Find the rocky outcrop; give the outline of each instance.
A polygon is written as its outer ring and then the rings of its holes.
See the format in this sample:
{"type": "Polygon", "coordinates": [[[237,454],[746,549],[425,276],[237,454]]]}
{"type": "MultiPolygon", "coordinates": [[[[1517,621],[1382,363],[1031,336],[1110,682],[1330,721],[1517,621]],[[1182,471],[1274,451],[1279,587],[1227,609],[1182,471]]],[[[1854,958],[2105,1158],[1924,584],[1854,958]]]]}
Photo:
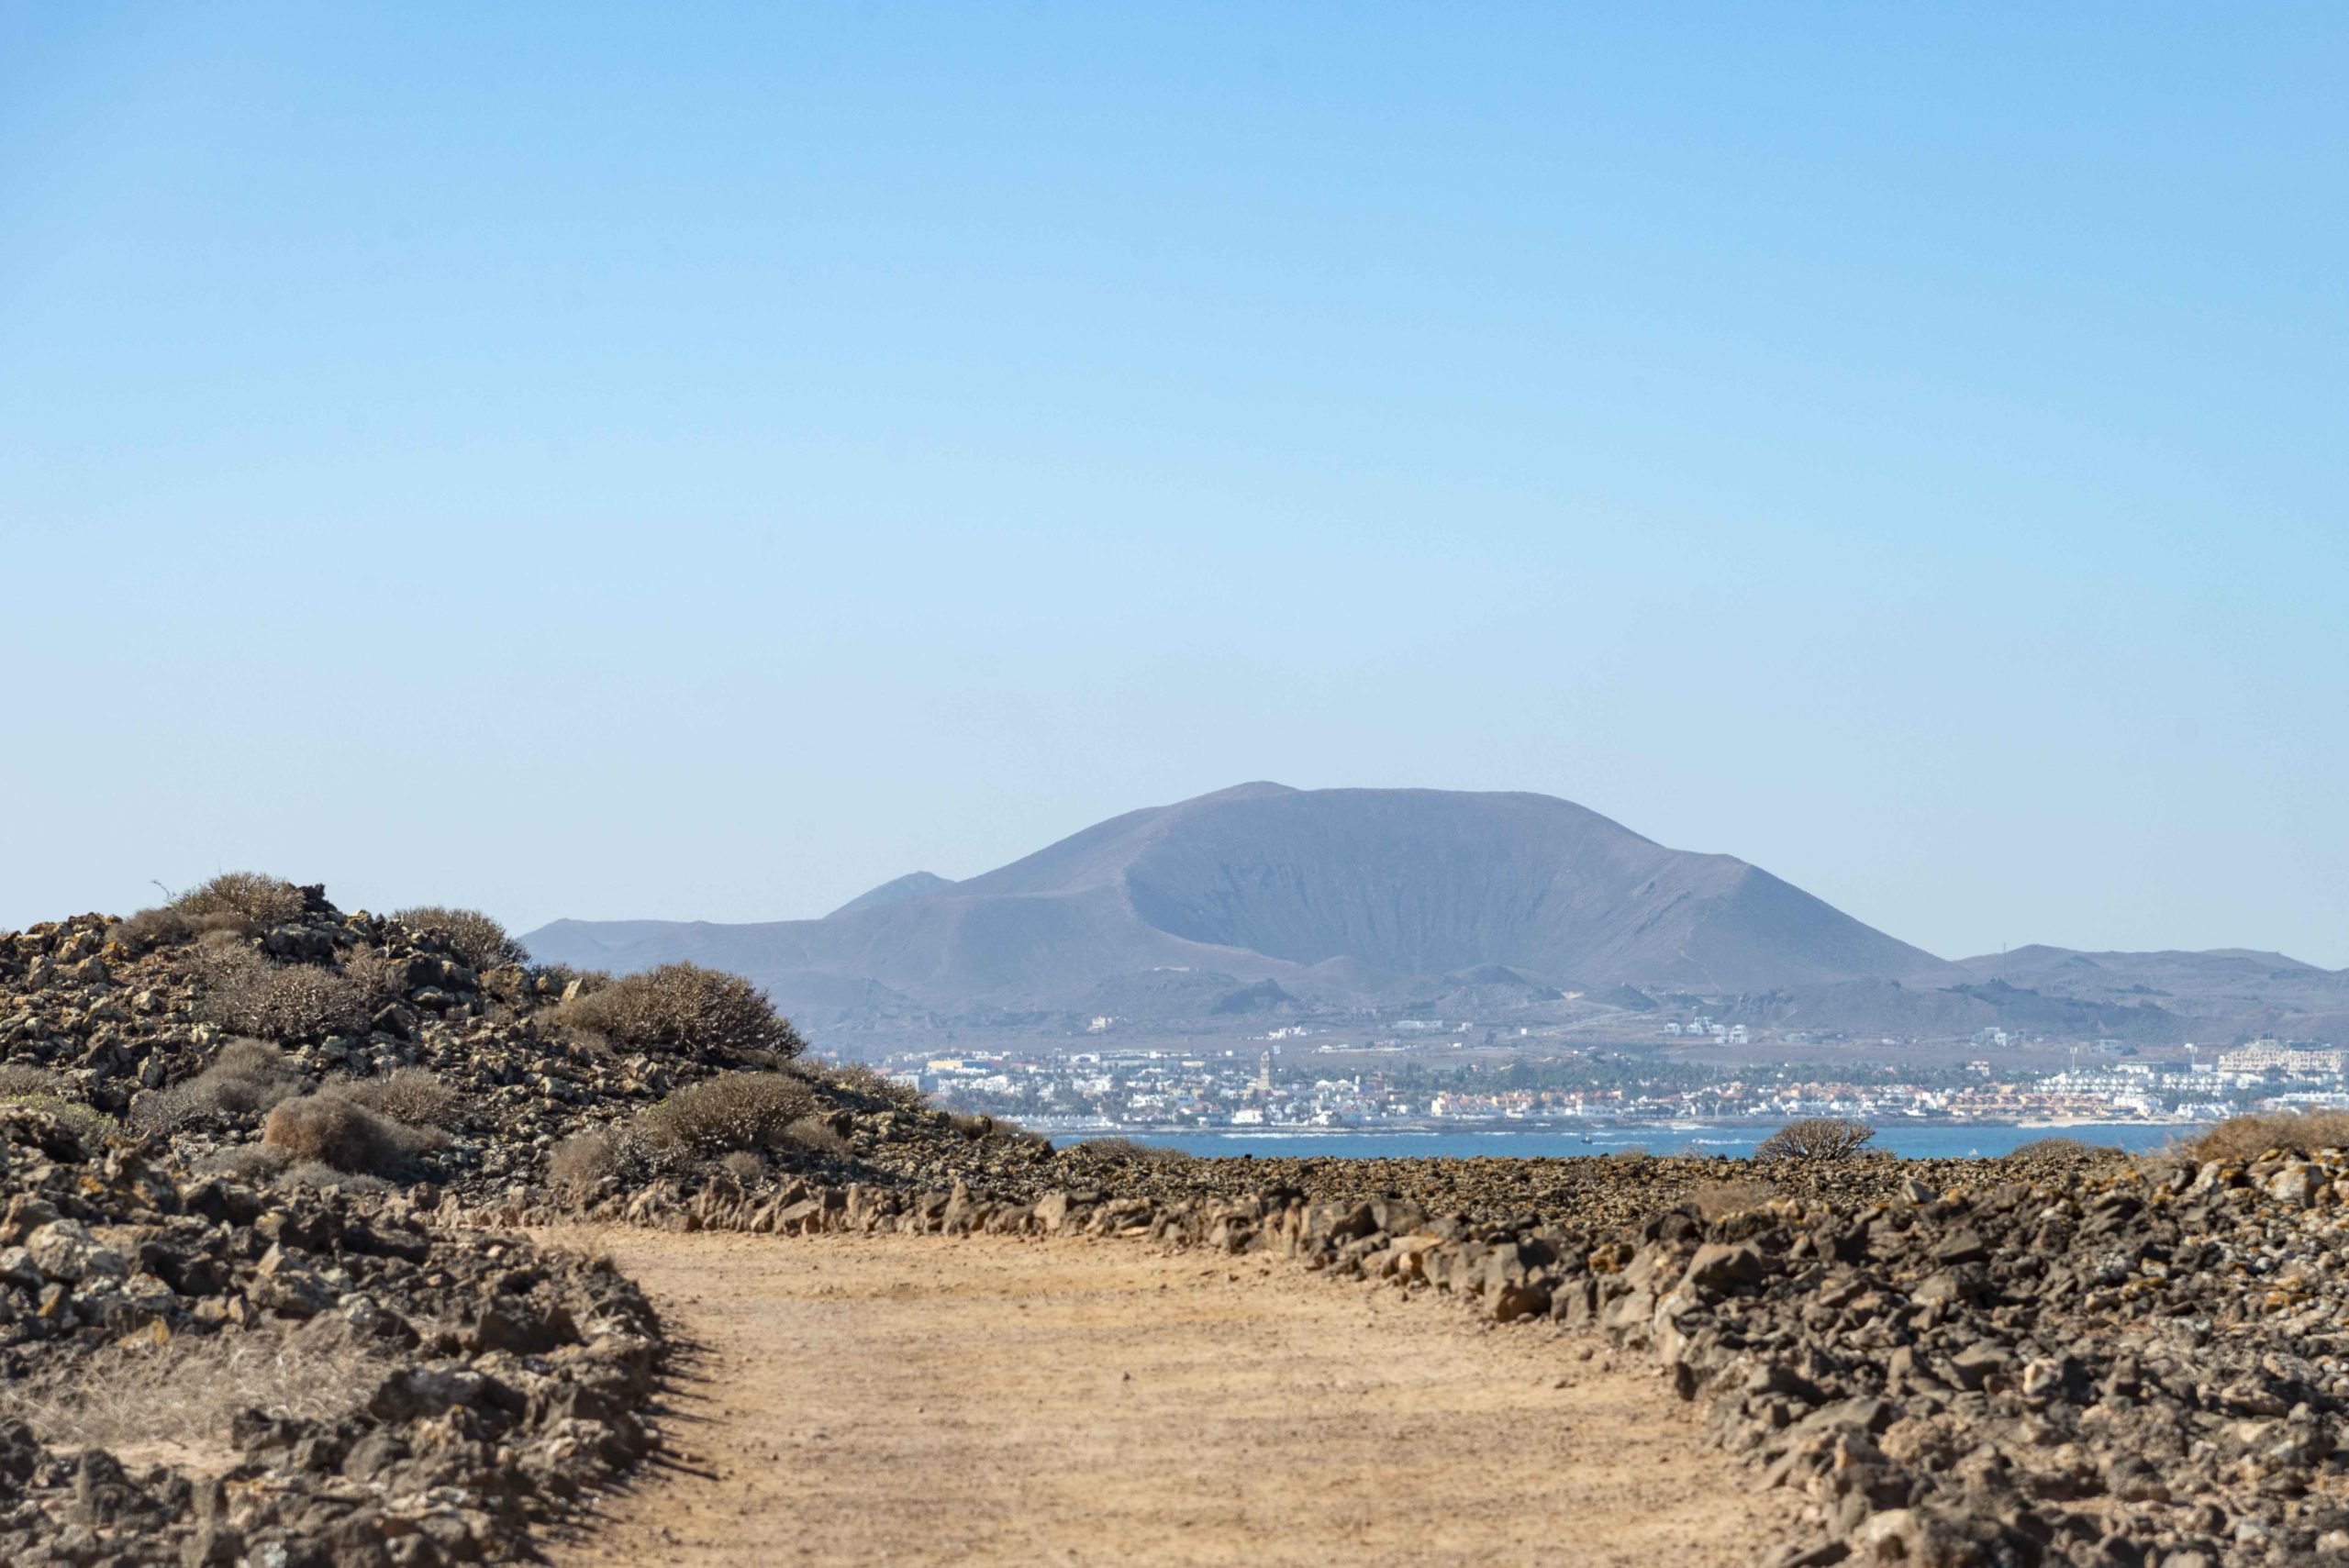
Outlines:
{"type": "Polygon", "coordinates": [[[152,1162],[134,1147],[93,1148],[50,1113],[0,1106],[0,1368],[8,1383],[62,1386],[139,1374],[126,1350],[261,1337],[343,1359],[360,1379],[349,1411],[323,1420],[222,1411],[238,1454],[223,1474],[124,1463],[106,1449],[50,1449],[24,1419],[0,1418],[0,1560],[14,1565],[284,1563],[353,1568],[513,1560],[527,1554],[531,1529],[640,1459],[653,1440],[642,1417],[662,1351],[659,1323],[635,1287],[606,1268],[537,1251],[519,1239],[436,1229],[434,1195],[358,1201],[329,1194],[265,1194],[152,1162]]]}

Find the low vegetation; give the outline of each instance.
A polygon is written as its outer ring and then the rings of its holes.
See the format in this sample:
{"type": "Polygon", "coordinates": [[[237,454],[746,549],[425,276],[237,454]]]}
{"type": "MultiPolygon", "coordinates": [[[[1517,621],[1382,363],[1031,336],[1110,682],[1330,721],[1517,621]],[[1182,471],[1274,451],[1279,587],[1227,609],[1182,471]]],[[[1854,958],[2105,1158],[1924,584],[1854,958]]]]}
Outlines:
{"type": "Polygon", "coordinates": [[[806,1042],[789,1022],[775,1012],[765,993],[737,975],[679,962],[619,978],[563,1003],[560,1015],[567,1026],[598,1034],[620,1049],[653,1053],[684,1052],[779,1064],[804,1052],[806,1042]]]}
{"type": "Polygon", "coordinates": [[[24,1420],[45,1443],[69,1451],[95,1447],[116,1450],[164,1440],[231,1455],[229,1427],[239,1413],[250,1409],[274,1418],[335,1421],[359,1408],[384,1376],[384,1358],[346,1339],[330,1339],[275,1327],[231,1334],[177,1336],[161,1343],[136,1336],[99,1352],[87,1363],[59,1362],[0,1384],[0,1417],[24,1420]]]}
{"type": "Polygon", "coordinates": [[[216,946],[206,951],[204,966],[208,985],[198,1012],[204,1019],[241,1034],[292,1043],[363,1031],[371,1018],[367,993],[361,982],[344,970],[317,964],[276,962],[245,946],[216,946]]]}
{"type": "Polygon", "coordinates": [[[182,1083],[141,1095],[134,1104],[133,1121],[149,1130],[165,1130],[207,1115],[246,1116],[262,1113],[302,1091],[304,1080],[297,1069],[275,1046],[250,1039],[229,1040],[202,1072],[182,1083]]]}
{"type": "Polygon", "coordinates": [[[1790,1122],[1757,1146],[1754,1156],[1758,1160],[1786,1159],[1806,1161],[1837,1160],[1852,1157],[1875,1137],[1875,1129],[1860,1121],[1840,1118],[1812,1118],[1790,1122]]]}
{"type": "Polygon", "coordinates": [[[201,929],[258,930],[292,920],[302,915],[306,904],[301,889],[281,878],[250,872],[230,872],[220,874],[171,899],[169,909],[197,923],[201,929]]]}
{"type": "Polygon", "coordinates": [[[283,1155],[290,1167],[316,1163],[341,1173],[376,1176],[395,1173],[434,1141],[432,1135],[379,1114],[340,1095],[321,1093],[285,1099],[272,1108],[262,1125],[262,1145],[283,1155]]]}
{"type": "Polygon", "coordinates": [[[498,920],[478,910],[435,906],[417,906],[395,911],[392,917],[413,929],[428,933],[443,941],[477,972],[528,962],[528,950],[511,936],[498,920]]]}
{"type": "Polygon", "coordinates": [[[2220,1161],[2244,1164],[2272,1153],[2304,1155],[2326,1149],[2349,1149],[2349,1111],[2314,1110],[2309,1112],[2241,1116],[2221,1122],[2188,1147],[2188,1153],[2199,1162],[2220,1161]]]}
{"type": "Polygon", "coordinates": [[[638,1116],[631,1124],[637,1136],[654,1154],[715,1156],[772,1145],[791,1125],[818,1109],[817,1095],[802,1078],[785,1073],[756,1072],[728,1073],[688,1085],[638,1116]]]}
{"type": "Polygon", "coordinates": [[[375,1114],[414,1128],[440,1128],[450,1125],[457,1116],[460,1102],[455,1092],[426,1068],[402,1067],[380,1077],[359,1079],[342,1078],[329,1081],[322,1092],[361,1106],[375,1114]]]}

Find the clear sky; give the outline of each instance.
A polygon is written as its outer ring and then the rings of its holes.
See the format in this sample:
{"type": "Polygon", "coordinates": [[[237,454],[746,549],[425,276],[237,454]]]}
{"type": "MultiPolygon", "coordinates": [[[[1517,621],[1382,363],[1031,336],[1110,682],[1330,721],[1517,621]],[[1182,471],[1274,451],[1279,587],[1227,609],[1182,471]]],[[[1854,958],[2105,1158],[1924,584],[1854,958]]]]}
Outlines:
{"type": "Polygon", "coordinates": [[[1953,957],[2013,944],[2268,947],[2349,965],[2349,10],[2321,6],[115,6],[64,0],[0,11],[0,925],[139,903],[229,866],[324,881],[345,906],[477,903],[522,929],[557,916],[758,918],[812,915],[907,870],[970,875],[1108,815],[1244,781],[1536,790],[1574,798],[1669,844],[1747,857],[1903,938],[1953,957]]]}

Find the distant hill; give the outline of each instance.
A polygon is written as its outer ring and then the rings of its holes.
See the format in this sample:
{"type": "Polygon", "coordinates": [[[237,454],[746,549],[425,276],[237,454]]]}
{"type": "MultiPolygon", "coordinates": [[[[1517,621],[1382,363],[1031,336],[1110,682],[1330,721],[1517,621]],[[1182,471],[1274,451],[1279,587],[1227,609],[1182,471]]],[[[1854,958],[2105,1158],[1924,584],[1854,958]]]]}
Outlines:
{"type": "Polygon", "coordinates": [[[2203,951],[2084,951],[2037,944],[1961,961],[1959,967],[1983,981],[2027,989],[2052,1000],[2095,1007],[2157,1007],[2178,1021],[2179,1037],[2223,1043],[2235,1036],[2269,1033],[2289,1038],[2349,1040],[2349,971],[2328,971],[2279,953],[2237,949],[2203,951]]]}
{"type": "Polygon", "coordinates": [[[897,878],[874,888],[833,910],[826,918],[834,918],[873,906],[940,891],[955,885],[950,880],[925,871],[918,871],[897,878]]]}
{"type": "Polygon", "coordinates": [[[945,1015],[1104,1006],[1112,997],[1168,994],[1207,1004],[1264,980],[1282,987],[1256,995],[1340,1003],[1366,996],[1545,995],[1562,987],[1725,993],[1888,978],[1949,985],[1974,976],[1860,922],[1767,873],[1732,857],[1675,851],[1571,802],[1537,795],[1353,789],[1302,791],[1261,782],[1115,817],[961,884],[918,873],[876,889],[821,919],[753,924],[557,921],[525,939],[541,959],[628,970],[682,958],[739,970],[769,987],[784,1005],[826,1013],[874,997],[945,1015]],[[1199,982],[1120,984],[1130,977],[1187,973],[1199,982]]]}

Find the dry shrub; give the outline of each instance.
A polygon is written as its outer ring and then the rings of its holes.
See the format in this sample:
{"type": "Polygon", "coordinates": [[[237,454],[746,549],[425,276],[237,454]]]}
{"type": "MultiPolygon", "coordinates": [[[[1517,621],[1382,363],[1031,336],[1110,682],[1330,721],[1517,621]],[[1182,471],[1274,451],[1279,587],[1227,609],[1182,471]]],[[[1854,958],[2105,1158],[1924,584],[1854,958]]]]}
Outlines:
{"type": "Polygon", "coordinates": [[[227,917],[249,929],[270,927],[299,917],[306,904],[302,890],[283,879],[250,872],[226,872],[173,898],[168,907],[181,915],[199,921],[227,917]]]}
{"type": "Polygon", "coordinates": [[[43,1114],[55,1120],[87,1147],[95,1147],[100,1140],[119,1130],[120,1124],[113,1118],[79,1100],[68,1098],[55,1089],[0,1094],[0,1103],[43,1114]]]}
{"type": "Polygon", "coordinates": [[[852,1152],[851,1144],[827,1119],[818,1116],[807,1116],[795,1120],[785,1130],[785,1136],[789,1141],[808,1153],[841,1161],[849,1159],[852,1152]]]}
{"type": "Polygon", "coordinates": [[[90,1446],[112,1450],[161,1440],[227,1452],[229,1424],[239,1411],[254,1407],[272,1417],[335,1422],[362,1407],[385,1373],[384,1357],[340,1337],[331,1339],[269,1326],[233,1333],[175,1336],[160,1346],[148,1340],[126,1340],[89,1356],[35,1362],[29,1375],[0,1382],[0,1415],[24,1420],[44,1443],[68,1451],[90,1446]]]}
{"type": "Polygon", "coordinates": [[[1713,1222],[1758,1208],[1780,1195],[1776,1187],[1765,1182],[1734,1180],[1703,1185],[1692,1192],[1687,1201],[1707,1221],[1713,1222]]]}
{"type": "Polygon", "coordinates": [[[547,1175],[551,1184],[578,1189],[590,1187],[618,1172],[621,1163],[620,1137],[610,1129],[597,1129],[577,1132],[556,1144],[547,1158],[547,1175]]]}
{"type": "Polygon", "coordinates": [[[623,977],[564,1004],[560,1014],[566,1024],[600,1034],[622,1048],[651,1052],[674,1051],[740,1057],[756,1053],[776,1062],[798,1056],[806,1043],[789,1022],[776,1014],[764,993],[739,976],[680,962],[623,977]]]}
{"type": "Polygon", "coordinates": [[[241,1039],[229,1040],[203,1072],[179,1084],[139,1097],[133,1118],[141,1127],[166,1130],[202,1115],[250,1116],[264,1111],[300,1092],[306,1084],[298,1069],[275,1047],[256,1040],[241,1039]]]}
{"type": "Polygon", "coordinates": [[[458,1094],[426,1068],[401,1067],[381,1077],[363,1079],[340,1079],[329,1083],[322,1092],[348,1101],[390,1119],[412,1127],[447,1127],[456,1118],[460,1102],[458,1094]]]}
{"type": "Polygon", "coordinates": [[[107,933],[108,939],[134,949],[174,945],[193,940],[199,930],[196,921],[187,914],[174,907],[166,906],[143,909],[110,927],[107,933]]]}
{"type": "Polygon", "coordinates": [[[804,1063],[801,1069],[808,1077],[844,1096],[860,1099],[901,1111],[915,1111],[928,1108],[928,1096],[916,1085],[881,1073],[864,1063],[842,1062],[839,1063],[804,1063]]]}
{"type": "Polygon", "coordinates": [[[391,917],[411,929],[438,938],[478,972],[528,962],[529,952],[495,918],[479,910],[435,906],[420,906],[396,911],[391,917]]]}
{"type": "Polygon", "coordinates": [[[2220,1123],[2188,1148],[2197,1162],[2221,1161],[2245,1164],[2271,1153],[2304,1155],[2325,1150],[2349,1148],[2349,1111],[2320,1109],[2304,1112],[2240,1116],[2220,1123]]]}
{"type": "Polygon", "coordinates": [[[1601,1158],[1610,1162],[1627,1165],[1642,1165],[1653,1157],[1644,1146],[1631,1145],[1610,1151],[1601,1158]]]}
{"type": "Polygon", "coordinates": [[[394,959],[384,950],[363,946],[353,949],[342,959],[341,973],[358,993],[360,1007],[371,1018],[384,1007],[405,999],[407,987],[407,965],[402,961],[394,959]]]}
{"type": "Polygon", "coordinates": [[[1852,1156],[1875,1136],[1875,1129],[1856,1120],[1839,1118],[1812,1118],[1788,1123],[1758,1145],[1753,1157],[1759,1160],[1786,1159],[1808,1161],[1837,1160],[1852,1156]]]}
{"type": "Polygon", "coordinates": [[[215,1175],[252,1185],[259,1185],[272,1181],[286,1170],[289,1162],[284,1151],[258,1143],[235,1146],[220,1151],[197,1162],[195,1168],[198,1175],[215,1175]]]}
{"type": "Polygon", "coordinates": [[[262,1143],[284,1153],[290,1164],[321,1163],[348,1173],[380,1174],[395,1172],[433,1141],[431,1137],[336,1095],[319,1094],[286,1100],[272,1108],[262,1126],[262,1143]]]}
{"type": "Polygon", "coordinates": [[[722,1074],[685,1087],[636,1117],[632,1132],[655,1155],[716,1155],[768,1145],[795,1122],[819,1108],[813,1090],[798,1077],[782,1073],[749,1072],[722,1074]]]}
{"type": "Polygon", "coordinates": [[[240,1033],[289,1042],[315,1040],[331,1034],[362,1032],[373,1015],[360,984],[340,970],[306,963],[278,963],[245,947],[217,947],[207,951],[205,967],[209,987],[199,1006],[199,1017],[240,1033]]]}
{"type": "Polygon", "coordinates": [[[719,1171],[738,1184],[745,1187],[754,1184],[763,1177],[766,1170],[764,1162],[758,1155],[748,1151],[735,1151],[722,1157],[717,1163],[719,1171]]]}
{"type": "Polygon", "coordinates": [[[30,1098],[58,1096],[62,1093],[63,1081],[53,1070],[29,1063],[9,1062],[0,1064],[0,1100],[19,1100],[30,1098]]]}

